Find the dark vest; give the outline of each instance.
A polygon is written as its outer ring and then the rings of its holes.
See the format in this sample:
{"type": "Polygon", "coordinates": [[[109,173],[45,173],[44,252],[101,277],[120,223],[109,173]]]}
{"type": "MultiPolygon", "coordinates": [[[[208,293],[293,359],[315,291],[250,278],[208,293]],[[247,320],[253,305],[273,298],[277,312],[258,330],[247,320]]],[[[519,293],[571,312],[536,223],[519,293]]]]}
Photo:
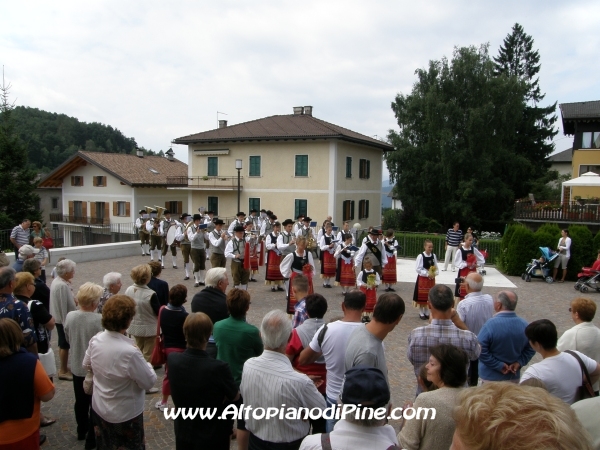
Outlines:
{"type": "Polygon", "coordinates": [[[423,251],[422,255],[423,261],[423,268],[427,270],[429,270],[429,268],[435,265],[434,257],[433,253],[431,256],[427,257],[423,251]]]}
{"type": "Polygon", "coordinates": [[[292,269],[299,272],[302,272],[303,270],[304,265],[308,264],[308,254],[306,250],[305,249],[304,256],[302,257],[298,256],[294,251],[293,256],[294,254],[292,265],[292,269]]]}

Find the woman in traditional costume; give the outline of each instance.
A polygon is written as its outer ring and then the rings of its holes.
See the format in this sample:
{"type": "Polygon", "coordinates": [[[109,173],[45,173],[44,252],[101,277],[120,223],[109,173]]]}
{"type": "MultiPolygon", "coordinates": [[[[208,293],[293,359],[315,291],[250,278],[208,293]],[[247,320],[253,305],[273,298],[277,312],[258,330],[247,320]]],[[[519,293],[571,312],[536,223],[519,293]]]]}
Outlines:
{"type": "Polygon", "coordinates": [[[338,245],[332,233],[332,225],[328,221],[325,226],[325,233],[320,237],[319,245],[321,252],[321,277],[324,282],[323,287],[327,288],[331,288],[331,278],[336,277],[336,262],[334,254],[338,245]]]}
{"type": "Polygon", "coordinates": [[[397,248],[398,244],[395,238],[393,229],[389,229],[386,233],[386,238],[383,240],[384,248],[387,258],[387,264],[382,269],[382,281],[386,286],[385,292],[392,292],[396,290],[391,287],[397,283],[396,259],[397,253],[397,248]]]}
{"type": "Polygon", "coordinates": [[[280,233],[281,225],[278,221],[273,224],[273,231],[266,236],[265,244],[267,252],[267,264],[265,278],[265,284],[271,286],[271,291],[284,290],[281,286],[283,283],[283,277],[280,270],[281,254],[277,247],[277,240],[280,233]]]}
{"type": "Polygon", "coordinates": [[[306,250],[307,240],[303,235],[296,238],[296,250],[285,257],[280,265],[280,271],[283,277],[288,280],[287,285],[287,307],[286,309],[288,314],[294,314],[294,310],[297,300],[294,295],[291,286],[293,278],[300,274],[307,276],[309,283],[309,295],[314,293],[313,282],[312,280],[315,274],[315,268],[312,254],[306,250]]]}
{"type": "Polygon", "coordinates": [[[342,286],[342,293],[345,295],[348,289],[356,286],[356,276],[354,270],[354,263],[353,258],[355,252],[349,249],[352,248],[353,235],[349,234],[342,234],[343,244],[339,245],[334,255],[337,259],[336,281],[335,284],[342,286]]]}
{"type": "Polygon", "coordinates": [[[483,266],[485,263],[485,259],[478,249],[472,246],[473,240],[472,234],[466,232],[463,245],[458,247],[454,260],[454,265],[459,269],[455,291],[455,297],[459,297],[461,301],[466,295],[466,291],[464,283],[461,282],[470,273],[476,271],[477,266],[483,266]]]}
{"type": "Polygon", "coordinates": [[[438,263],[436,255],[433,252],[433,242],[427,238],[424,242],[424,252],[418,255],[416,262],[416,271],[418,274],[413,296],[413,306],[419,308],[419,315],[422,320],[427,320],[429,316],[427,305],[429,291],[435,284],[435,277],[438,273],[438,263]]]}
{"type": "MultiPolygon", "coordinates": [[[[373,312],[377,299],[376,291],[377,287],[380,283],[380,278],[378,273],[374,271],[370,257],[366,257],[363,261],[363,269],[359,274],[356,281],[358,287],[366,296],[366,303],[364,312],[368,314],[373,312]]],[[[367,319],[368,322],[371,319],[367,319]]]]}

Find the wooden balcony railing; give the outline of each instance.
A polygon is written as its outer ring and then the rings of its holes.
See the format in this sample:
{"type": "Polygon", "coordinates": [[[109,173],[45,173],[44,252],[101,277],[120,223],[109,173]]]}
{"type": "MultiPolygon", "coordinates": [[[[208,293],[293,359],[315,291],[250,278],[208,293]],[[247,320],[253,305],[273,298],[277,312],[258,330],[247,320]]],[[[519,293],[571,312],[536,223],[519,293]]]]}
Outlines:
{"type": "MultiPolygon", "coordinates": [[[[178,176],[176,177],[167,177],[167,186],[170,187],[186,188],[204,190],[237,190],[238,186],[238,176],[206,176],[186,177],[178,176]]],[[[240,177],[240,191],[243,187],[241,184],[243,177],[240,177]]]]}
{"type": "Polygon", "coordinates": [[[553,202],[545,201],[533,203],[528,201],[522,202],[515,202],[514,219],[517,221],[532,221],[582,223],[600,223],[600,203],[569,202],[553,202]]]}

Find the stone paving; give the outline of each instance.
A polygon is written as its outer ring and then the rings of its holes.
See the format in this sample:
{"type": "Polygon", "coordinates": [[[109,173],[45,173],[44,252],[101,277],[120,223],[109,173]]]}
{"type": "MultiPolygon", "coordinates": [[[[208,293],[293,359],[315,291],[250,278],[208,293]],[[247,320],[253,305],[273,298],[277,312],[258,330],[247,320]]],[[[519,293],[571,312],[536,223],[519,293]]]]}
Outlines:
{"type": "MultiPolygon", "coordinates": [[[[412,367],[406,357],[408,335],[411,330],[424,324],[419,318],[417,310],[411,307],[414,283],[401,282],[396,285],[396,291],[407,303],[407,311],[399,325],[385,340],[387,362],[392,393],[392,401],[395,406],[402,406],[406,400],[413,400],[416,384],[412,367]]],[[[567,329],[573,326],[568,309],[571,300],[580,294],[573,289],[573,283],[551,284],[535,279],[527,283],[516,277],[507,277],[514,284],[519,297],[517,313],[528,321],[544,318],[552,320],[557,326],[560,335],[567,329]]],[[[58,419],[55,424],[41,430],[49,438],[44,449],[84,449],[84,442],[76,440],[76,427],[73,410],[74,395],[71,382],[55,380],[56,392],[54,399],[42,406],[45,415],[58,419]]],[[[123,274],[123,292],[131,283],[129,272],[132,267],[149,260],[141,256],[131,257],[78,264],[73,282],[75,290],[86,281],[102,283],[103,274],[114,270],[123,274]]],[[[165,420],[162,413],[153,406],[160,397],[158,393],[146,396],[144,416],[147,449],[166,449],[175,447],[173,425],[170,421],[165,420]]],[[[264,267],[256,277],[258,282],[249,284],[249,288],[252,298],[252,304],[247,320],[258,327],[264,314],[273,309],[285,309],[285,297],[283,292],[272,293],[264,283],[264,267]]],[[[339,317],[342,313],[341,307],[342,297],[340,288],[324,289],[316,278],[315,290],[328,298],[329,308],[326,318],[339,317]]],[[[184,273],[179,257],[180,268],[175,270],[167,266],[160,277],[172,286],[180,282],[189,288],[188,302],[199,288],[193,288],[193,280],[183,281],[184,273]]],[[[164,373],[162,369],[157,371],[158,379],[155,386],[160,389],[164,373]]],[[[484,288],[485,293],[495,294],[504,288],[484,288]]],[[[600,297],[599,293],[588,293],[587,296],[597,302],[600,297]]],[[[53,346],[57,355],[56,336],[54,332],[53,346]]],[[[600,320],[598,314],[593,322],[600,327],[600,320]]],[[[541,359],[536,353],[533,363],[541,359]]],[[[230,448],[238,449],[234,440],[230,448]]],[[[46,268],[48,274],[53,270],[51,266],[46,268]]],[[[391,423],[397,428],[398,423],[391,423]]]]}

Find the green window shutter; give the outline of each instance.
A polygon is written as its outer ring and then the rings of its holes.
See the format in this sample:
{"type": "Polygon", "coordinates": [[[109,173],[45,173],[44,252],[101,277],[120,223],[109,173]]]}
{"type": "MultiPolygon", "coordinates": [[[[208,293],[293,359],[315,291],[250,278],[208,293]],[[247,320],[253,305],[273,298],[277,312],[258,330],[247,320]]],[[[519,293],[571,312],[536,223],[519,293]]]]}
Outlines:
{"type": "Polygon", "coordinates": [[[249,176],[261,176],[261,156],[250,156],[249,159],[249,176]]]}
{"type": "Polygon", "coordinates": [[[295,158],[295,176],[308,176],[308,155],[296,155],[295,158]]]}
{"type": "Polygon", "coordinates": [[[352,176],[352,157],[346,157],[346,178],[351,178],[352,176]]]}
{"type": "Polygon", "coordinates": [[[218,176],[218,157],[209,157],[207,158],[208,162],[208,168],[207,175],[210,176],[218,176]]]}

